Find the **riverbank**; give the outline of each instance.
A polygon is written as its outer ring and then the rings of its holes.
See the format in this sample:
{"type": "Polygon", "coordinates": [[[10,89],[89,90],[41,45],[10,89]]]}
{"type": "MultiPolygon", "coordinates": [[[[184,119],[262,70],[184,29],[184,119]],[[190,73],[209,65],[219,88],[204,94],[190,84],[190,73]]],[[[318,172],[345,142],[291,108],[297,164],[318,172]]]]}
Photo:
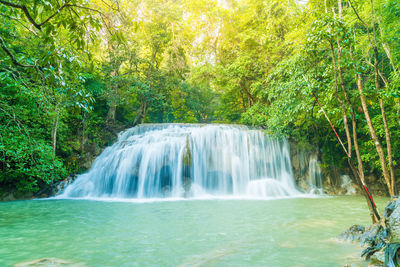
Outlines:
{"type": "Polygon", "coordinates": [[[354,225],[339,236],[339,239],[349,242],[355,243],[360,245],[364,248],[361,255],[364,259],[374,265],[381,266],[398,266],[394,264],[399,264],[398,259],[398,250],[400,247],[400,199],[397,197],[393,197],[387,204],[384,210],[383,214],[381,214],[382,220],[380,224],[374,224],[366,226],[358,225],[354,225]]]}

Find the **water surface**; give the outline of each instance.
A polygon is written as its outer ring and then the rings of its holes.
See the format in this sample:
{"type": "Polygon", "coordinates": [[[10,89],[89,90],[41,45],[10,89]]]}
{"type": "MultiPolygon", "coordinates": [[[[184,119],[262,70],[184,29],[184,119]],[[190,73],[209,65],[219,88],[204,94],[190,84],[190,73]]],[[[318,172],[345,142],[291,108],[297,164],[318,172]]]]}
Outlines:
{"type": "MultiPolygon", "coordinates": [[[[360,265],[360,247],[335,240],[336,236],[353,224],[369,224],[369,213],[363,197],[334,197],[332,198],[300,198],[269,200],[190,200],[138,203],[134,202],[112,202],[81,200],[41,200],[0,203],[0,266],[11,266],[18,262],[47,257],[55,257],[90,266],[328,266],[360,265]]],[[[382,208],[388,199],[378,199],[378,204],[382,208]]]]}

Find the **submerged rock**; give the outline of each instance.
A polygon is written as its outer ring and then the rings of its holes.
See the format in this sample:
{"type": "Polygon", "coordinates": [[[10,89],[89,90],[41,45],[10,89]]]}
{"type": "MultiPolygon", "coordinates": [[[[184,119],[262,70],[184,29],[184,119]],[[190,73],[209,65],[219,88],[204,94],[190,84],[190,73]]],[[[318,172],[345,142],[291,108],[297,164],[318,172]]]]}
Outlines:
{"type": "Polygon", "coordinates": [[[361,243],[362,237],[365,231],[365,227],[358,225],[353,225],[338,237],[340,239],[344,241],[361,243]]]}

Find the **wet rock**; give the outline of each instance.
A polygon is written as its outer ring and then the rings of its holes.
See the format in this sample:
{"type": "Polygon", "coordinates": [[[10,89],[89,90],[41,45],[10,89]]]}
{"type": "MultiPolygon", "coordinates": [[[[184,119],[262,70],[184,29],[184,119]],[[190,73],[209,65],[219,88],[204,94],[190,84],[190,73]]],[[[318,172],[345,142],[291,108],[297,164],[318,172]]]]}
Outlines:
{"type": "Polygon", "coordinates": [[[291,153],[293,154],[292,157],[292,161],[291,161],[293,169],[297,171],[298,170],[300,170],[300,165],[298,157],[298,154],[296,153],[291,153]]]}
{"type": "Polygon", "coordinates": [[[358,225],[354,225],[352,226],[338,237],[340,239],[349,242],[358,243],[363,246],[367,245],[368,246],[375,246],[379,244],[387,238],[387,233],[379,224],[376,224],[365,227],[358,225]]]}
{"type": "Polygon", "coordinates": [[[375,253],[375,254],[371,256],[370,261],[371,264],[376,265],[383,265],[385,260],[385,254],[383,250],[380,251],[376,252],[375,253]]]}
{"type": "Polygon", "coordinates": [[[385,249],[385,263],[384,261],[385,266],[391,267],[395,267],[399,266],[399,257],[400,243],[389,243],[385,249]]]}
{"type": "MultiPolygon", "coordinates": [[[[371,260],[370,263],[373,264],[378,265],[383,263],[390,258],[394,261],[398,261],[398,257],[400,245],[400,199],[394,197],[387,205],[383,214],[386,224],[386,228],[381,225],[373,225],[363,228],[362,226],[354,225],[339,236],[339,239],[352,242],[356,242],[362,245],[369,245],[362,253],[362,256],[371,260]]],[[[390,264],[387,266],[396,266],[390,264]]]]}
{"type": "Polygon", "coordinates": [[[369,246],[362,251],[361,256],[370,261],[368,266],[382,266],[381,264],[384,262],[385,256],[384,252],[387,245],[387,241],[388,233],[381,225],[375,224],[376,225],[371,225],[365,228],[363,226],[355,225],[352,226],[338,237],[345,241],[357,243],[364,246],[369,246]]]}
{"type": "Polygon", "coordinates": [[[1,193],[0,191],[0,201],[10,201],[21,200],[32,199],[33,197],[33,193],[31,192],[25,192],[12,191],[8,192],[5,192],[1,193]]]}
{"type": "Polygon", "coordinates": [[[1,198],[1,201],[12,201],[16,200],[16,199],[13,193],[8,193],[4,194],[1,198]]]}
{"type": "Polygon", "coordinates": [[[340,239],[344,241],[351,242],[361,242],[362,239],[365,232],[365,227],[358,225],[353,225],[338,237],[340,239]]]}
{"type": "Polygon", "coordinates": [[[390,241],[391,243],[396,242],[400,242],[400,199],[396,199],[387,205],[387,206],[385,210],[385,215],[389,217],[386,217],[387,223],[389,225],[391,234],[390,235],[390,241]]]}
{"type": "Polygon", "coordinates": [[[65,267],[70,267],[74,266],[79,267],[83,267],[86,265],[82,263],[76,263],[61,259],[55,258],[43,258],[41,259],[37,259],[29,261],[27,261],[15,264],[14,267],[60,267],[58,266],[65,267]]]}
{"type": "Polygon", "coordinates": [[[55,196],[61,194],[65,188],[75,180],[77,176],[78,175],[74,174],[72,175],[71,175],[65,179],[51,184],[45,187],[41,190],[35,194],[35,197],[44,198],[55,196]]]}
{"type": "Polygon", "coordinates": [[[384,213],[384,217],[387,218],[390,216],[391,216],[392,213],[396,206],[396,201],[393,201],[389,203],[386,207],[384,213]]]}
{"type": "Polygon", "coordinates": [[[366,228],[363,235],[361,236],[360,243],[362,245],[369,245],[374,246],[378,243],[380,243],[378,239],[379,234],[382,226],[375,224],[367,227],[366,228]]]}
{"type": "Polygon", "coordinates": [[[61,192],[70,184],[76,179],[77,175],[70,175],[68,178],[61,181],[54,186],[55,192],[53,190],[53,194],[57,195],[58,194],[61,192]]]}

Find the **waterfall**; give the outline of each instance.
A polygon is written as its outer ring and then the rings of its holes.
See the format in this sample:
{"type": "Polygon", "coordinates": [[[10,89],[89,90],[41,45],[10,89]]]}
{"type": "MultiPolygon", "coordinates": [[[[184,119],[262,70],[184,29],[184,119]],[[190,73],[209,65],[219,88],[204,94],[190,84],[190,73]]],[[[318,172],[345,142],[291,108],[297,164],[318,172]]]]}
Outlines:
{"type": "Polygon", "coordinates": [[[351,178],[347,175],[342,175],[340,176],[341,180],[341,185],[340,187],[345,190],[346,190],[345,194],[348,195],[355,195],[356,193],[356,189],[353,183],[352,182],[351,178]]]}
{"type": "Polygon", "coordinates": [[[159,198],[172,197],[176,198],[189,197],[231,196],[258,197],[285,197],[301,194],[296,190],[292,174],[288,142],[284,140],[279,141],[268,137],[261,131],[242,126],[223,125],[177,124],[144,124],[127,130],[119,134],[117,142],[103,151],[97,158],[88,172],[79,176],[73,183],[66,188],[61,197],[127,198],[159,198]]]}
{"type": "Polygon", "coordinates": [[[309,183],[310,193],[315,194],[323,194],[322,176],[320,167],[318,161],[318,159],[316,155],[311,155],[309,161],[309,165],[308,169],[309,175],[309,183]]]}

